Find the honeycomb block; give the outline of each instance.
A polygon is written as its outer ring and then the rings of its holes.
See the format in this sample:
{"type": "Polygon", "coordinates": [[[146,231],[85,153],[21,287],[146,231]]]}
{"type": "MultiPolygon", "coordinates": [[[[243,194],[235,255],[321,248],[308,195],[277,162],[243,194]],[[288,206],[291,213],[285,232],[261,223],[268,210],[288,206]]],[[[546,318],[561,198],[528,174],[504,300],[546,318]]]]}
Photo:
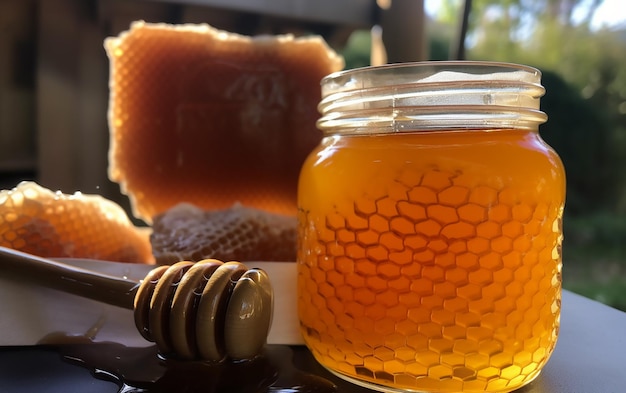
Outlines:
{"type": "Polygon", "coordinates": [[[224,260],[251,261],[296,261],[296,217],[269,213],[265,211],[242,206],[237,204],[227,209],[205,211],[190,204],[182,203],[155,217],[150,238],[157,264],[170,264],[180,261],[198,261],[209,258],[224,260]]]}
{"type": "Polygon", "coordinates": [[[343,59],[330,49],[320,37],[295,38],[291,35],[248,37],[217,30],[207,25],[170,25],[135,22],[128,31],[104,41],[110,61],[110,95],[109,118],[110,134],[109,175],[131,199],[134,215],[150,223],[154,217],[181,202],[187,202],[204,209],[227,209],[236,202],[276,213],[296,214],[297,182],[300,168],[305,158],[321,139],[321,133],[316,129],[317,105],[321,97],[320,82],[322,77],[343,67],[343,59]]]}

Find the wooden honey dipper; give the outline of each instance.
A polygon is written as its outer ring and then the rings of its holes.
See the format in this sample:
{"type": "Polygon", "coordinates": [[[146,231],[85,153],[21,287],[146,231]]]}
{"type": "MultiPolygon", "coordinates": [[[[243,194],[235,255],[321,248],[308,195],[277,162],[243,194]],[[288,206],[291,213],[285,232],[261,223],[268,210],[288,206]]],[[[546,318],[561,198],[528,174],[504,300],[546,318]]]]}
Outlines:
{"type": "Polygon", "coordinates": [[[136,281],[91,271],[0,246],[0,273],[48,287],[120,307],[134,310],[135,325],[144,338],[156,344],[161,355],[180,359],[218,362],[228,358],[235,360],[251,359],[258,355],[266,341],[273,314],[273,290],[268,276],[262,269],[248,269],[239,262],[222,262],[211,258],[198,262],[182,261],[169,266],[159,266],[149,272],[142,281],[136,281]]]}

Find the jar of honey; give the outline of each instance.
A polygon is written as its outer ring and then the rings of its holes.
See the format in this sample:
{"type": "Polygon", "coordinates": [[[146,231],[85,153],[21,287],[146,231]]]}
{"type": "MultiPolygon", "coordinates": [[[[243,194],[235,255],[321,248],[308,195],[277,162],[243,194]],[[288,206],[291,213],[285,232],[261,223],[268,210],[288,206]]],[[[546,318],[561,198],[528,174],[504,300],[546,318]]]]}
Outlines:
{"type": "Polygon", "coordinates": [[[538,376],[556,346],[560,319],[562,218],[565,194],[565,173],[559,157],[538,135],[538,126],[548,118],[539,109],[540,98],[545,92],[538,69],[514,64],[482,62],[421,62],[362,68],[332,74],[323,79],[318,127],[325,137],[304,163],[299,180],[298,308],[303,339],[319,363],[340,377],[371,389],[392,392],[509,392],[526,384],[538,376]]]}

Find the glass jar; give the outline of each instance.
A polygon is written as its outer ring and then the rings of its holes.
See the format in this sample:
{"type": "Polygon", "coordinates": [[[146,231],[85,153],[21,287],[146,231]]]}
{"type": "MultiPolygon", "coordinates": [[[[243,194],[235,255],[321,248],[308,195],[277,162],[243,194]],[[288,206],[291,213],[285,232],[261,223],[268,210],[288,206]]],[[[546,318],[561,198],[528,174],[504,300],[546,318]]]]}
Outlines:
{"type": "Polygon", "coordinates": [[[562,218],[565,194],[565,173],[559,157],[538,135],[538,126],[548,118],[538,107],[543,92],[538,69],[513,64],[476,62],[422,62],[349,70],[327,76],[322,82],[321,119],[317,122],[324,135],[321,145],[312,152],[302,168],[299,185],[298,306],[303,338],[317,360],[332,372],[355,383],[380,391],[467,392],[508,392],[533,381],[548,360],[556,344],[560,319],[562,218]]]}

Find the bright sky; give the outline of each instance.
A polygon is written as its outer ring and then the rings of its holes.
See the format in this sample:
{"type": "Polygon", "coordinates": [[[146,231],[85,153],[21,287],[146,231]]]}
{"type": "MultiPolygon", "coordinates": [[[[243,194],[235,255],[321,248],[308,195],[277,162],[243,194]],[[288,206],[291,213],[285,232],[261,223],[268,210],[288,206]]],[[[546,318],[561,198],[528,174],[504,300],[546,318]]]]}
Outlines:
{"type": "Polygon", "coordinates": [[[624,0],[604,0],[601,6],[596,11],[593,22],[592,23],[595,28],[621,25],[626,28],[626,12],[624,8],[625,4],[624,0]]]}
{"type": "MultiPolygon", "coordinates": [[[[626,13],[625,8],[626,2],[623,0],[604,0],[600,7],[597,9],[592,22],[592,27],[596,29],[603,27],[614,27],[620,25],[626,28],[626,13]]],[[[425,4],[426,12],[431,15],[435,13],[440,3],[440,0],[425,0],[425,4]]],[[[591,2],[587,0],[583,1],[583,5],[591,2]]]]}

